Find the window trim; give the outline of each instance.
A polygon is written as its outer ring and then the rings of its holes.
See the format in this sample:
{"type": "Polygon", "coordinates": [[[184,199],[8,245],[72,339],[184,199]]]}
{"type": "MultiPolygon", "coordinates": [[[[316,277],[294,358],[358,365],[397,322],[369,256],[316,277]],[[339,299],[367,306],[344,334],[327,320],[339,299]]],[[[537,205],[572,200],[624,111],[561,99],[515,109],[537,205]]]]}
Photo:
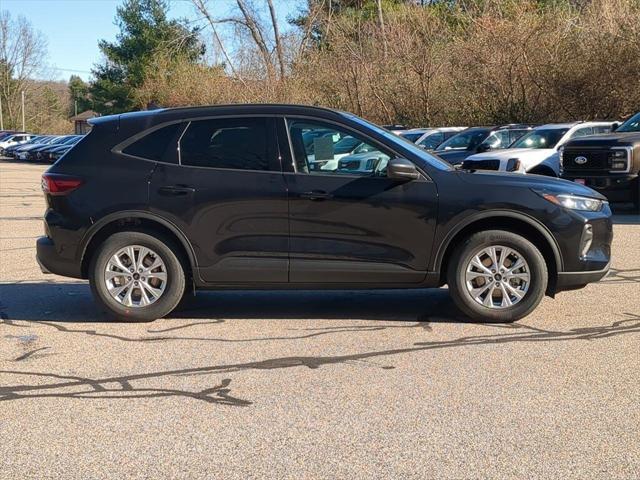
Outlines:
{"type": "Polygon", "coordinates": [[[179,142],[177,142],[178,159],[178,163],[171,163],[138,156],[123,152],[124,150],[134,143],[148,135],[162,128],[176,124],[185,123],[185,126],[179,138],[180,139],[186,130],[191,121],[184,119],[177,120],[171,121],[156,125],[140,132],[128,138],[116,145],[111,150],[112,153],[118,154],[129,158],[166,165],[176,165],[180,166],[179,142]]]}

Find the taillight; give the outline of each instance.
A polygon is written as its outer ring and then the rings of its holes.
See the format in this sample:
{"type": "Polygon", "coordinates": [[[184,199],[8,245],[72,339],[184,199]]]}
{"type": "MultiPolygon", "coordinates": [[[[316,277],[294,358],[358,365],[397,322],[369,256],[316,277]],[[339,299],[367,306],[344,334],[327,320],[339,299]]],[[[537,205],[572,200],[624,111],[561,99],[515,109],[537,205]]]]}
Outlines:
{"type": "Polygon", "coordinates": [[[54,195],[65,195],[78,188],[83,183],[80,178],[68,175],[49,173],[45,173],[42,177],[42,189],[44,193],[54,195]]]}

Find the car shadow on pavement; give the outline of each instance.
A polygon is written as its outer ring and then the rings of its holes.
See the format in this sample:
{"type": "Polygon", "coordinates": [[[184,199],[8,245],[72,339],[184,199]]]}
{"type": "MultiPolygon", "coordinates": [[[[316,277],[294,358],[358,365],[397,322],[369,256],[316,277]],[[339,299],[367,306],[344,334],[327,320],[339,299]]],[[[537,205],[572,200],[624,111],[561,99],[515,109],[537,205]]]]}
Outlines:
{"type": "MultiPolygon", "coordinates": [[[[193,297],[187,297],[180,307],[166,318],[173,319],[352,319],[432,322],[436,321],[465,322],[469,320],[456,308],[445,289],[429,289],[409,290],[292,291],[202,291],[193,297]]],[[[0,318],[9,318],[13,320],[71,322],[108,322],[112,321],[94,302],[87,282],[0,283],[0,318]]]]}

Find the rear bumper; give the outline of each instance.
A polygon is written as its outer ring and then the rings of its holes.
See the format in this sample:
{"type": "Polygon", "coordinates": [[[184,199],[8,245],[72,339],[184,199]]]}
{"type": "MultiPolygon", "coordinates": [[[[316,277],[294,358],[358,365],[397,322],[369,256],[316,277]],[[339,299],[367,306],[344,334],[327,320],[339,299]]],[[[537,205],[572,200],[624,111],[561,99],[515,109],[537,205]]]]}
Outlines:
{"type": "Polygon", "coordinates": [[[610,264],[608,264],[604,269],[595,271],[567,272],[559,272],[557,275],[556,292],[571,290],[582,288],[588,284],[596,282],[606,277],[610,270],[610,264]]]}
{"type": "Polygon", "coordinates": [[[56,250],[55,245],[51,238],[45,236],[38,238],[36,244],[36,259],[43,273],[50,273],[75,278],[81,278],[81,271],[79,263],[70,261],[61,257],[56,250]]]}

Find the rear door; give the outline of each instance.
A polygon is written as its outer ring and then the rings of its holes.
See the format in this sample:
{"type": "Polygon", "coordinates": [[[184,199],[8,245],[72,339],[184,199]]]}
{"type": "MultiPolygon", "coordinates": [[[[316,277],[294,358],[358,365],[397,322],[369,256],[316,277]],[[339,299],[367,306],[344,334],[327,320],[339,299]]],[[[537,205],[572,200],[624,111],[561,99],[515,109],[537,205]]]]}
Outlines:
{"type": "Polygon", "coordinates": [[[146,143],[138,145],[158,162],[153,172],[149,186],[150,209],[174,224],[185,233],[193,246],[201,279],[211,284],[256,283],[279,283],[288,281],[288,213],[286,189],[278,157],[274,120],[268,117],[227,117],[225,118],[201,119],[169,125],[149,136],[146,143]]]}

